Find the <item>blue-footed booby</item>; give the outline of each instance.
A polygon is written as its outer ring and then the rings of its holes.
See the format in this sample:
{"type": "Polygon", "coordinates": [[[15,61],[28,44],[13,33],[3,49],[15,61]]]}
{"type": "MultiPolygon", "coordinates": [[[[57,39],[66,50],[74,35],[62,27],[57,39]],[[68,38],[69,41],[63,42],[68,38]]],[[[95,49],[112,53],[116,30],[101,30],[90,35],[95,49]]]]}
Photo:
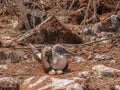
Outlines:
{"type": "Polygon", "coordinates": [[[62,74],[64,69],[67,67],[68,63],[66,58],[66,54],[76,55],[74,53],[66,49],[66,48],[59,44],[54,45],[53,47],[49,46],[45,46],[40,53],[31,43],[30,46],[31,46],[33,51],[38,57],[40,59],[44,70],[50,74],[62,74]]]}

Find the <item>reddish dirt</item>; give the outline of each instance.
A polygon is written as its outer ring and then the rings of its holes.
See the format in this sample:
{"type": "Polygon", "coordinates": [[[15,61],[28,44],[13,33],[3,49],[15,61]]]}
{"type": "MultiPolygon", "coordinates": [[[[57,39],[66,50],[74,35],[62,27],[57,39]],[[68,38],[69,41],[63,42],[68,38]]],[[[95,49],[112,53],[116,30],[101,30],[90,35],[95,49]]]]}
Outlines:
{"type": "MultiPolygon", "coordinates": [[[[6,64],[8,65],[8,69],[3,71],[0,71],[0,77],[3,76],[12,77],[20,82],[21,85],[25,79],[31,76],[36,75],[36,76],[39,75],[39,76],[46,75],[46,74],[42,68],[41,64],[39,60],[33,53],[29,46],[21,46],[17,45],[15,40],[19,38],[19,37],[24,33],[18,30],[14,30],[13,24],[12,19],[13,21],[17,20],[18,22],[19,18],[16,15],[10,12],[4,12],[4,16],[1,8],[0,10],[0,50],[2,50],[6,51],[7,49],[10,50],[18,50],[18,52],[22,53],[24,58],[19,61],[20,62],[14,63],[9,63],[5,60],[1,60],[0,58],[0,65],[6,64]],[[3,37],[10,37],[10,40],[4,40],[3,37]]],[[[75,57],[73,56],[68,56],[68,61],[69,63],[68,68],[70,70],[61,75],[50,75],[59,78],[68,78],[78,76],[78,73],[82,71],[91,70],[92,70],[92,67],[99,64],[103,64],[103,65],[115,68],[120,70],[120,41],[116,42],[118,43],[96,43],[88,45],[83,46],[79,45],[65,45],[68,49],[74,52],[78,56],[86,58],[84,62],[78,62],[80,63],[75,62],[75,57]],[[112,57],[111,61],[112,60],[116,60],[116,63],[112,64],[111,64],[110,60],[100,61],[91,60],[87,60],[87,58],[89,54],[89,52],[99,53],[101,54],[105,54],[112,57]]],[[[120,85],[120,78],[118,77],[111,77],[107,78],[107,77],[102,78],[94,77],[89,77],[87,83],[91,89],[92,90],[109,90],[115,85],[120,85]]],[[[56,16],[64,25],[73,30],[73,32],[77,33],[79,36],[81,28],[80,25],[79,25],[75,23],[74,25],[74,21],[69,22],[66,22],[65,16],[64,16],[60,14],[62,12],[58,12],[56,16]]],[[[104,13],[103,13],[99,16],[100,20],[103,20],[112,13],[108,12],[105,12],[104,10],[104,13]]],[[[44,45],[38,44],[40,45],[34,44],[40,51],[43,46],[44,45]]],[[[91,36],[84,36],[86,42],[89,42],[91,36]]],[[[56,8],[55,7],[52,9],[56,11],[56,8]]],[[[118,11],[119,16],[120,15],[120,11],[118,11]]],[[[106,1],[108,0],[104,0],[106,1]]]]}

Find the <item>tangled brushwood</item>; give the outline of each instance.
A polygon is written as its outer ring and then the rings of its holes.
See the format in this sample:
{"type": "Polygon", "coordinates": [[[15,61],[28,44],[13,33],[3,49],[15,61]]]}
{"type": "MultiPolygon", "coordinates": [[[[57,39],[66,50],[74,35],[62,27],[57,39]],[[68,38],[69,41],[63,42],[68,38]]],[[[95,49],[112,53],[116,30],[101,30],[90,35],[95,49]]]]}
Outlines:
{"type": "Polygon", "coordinates": [[[120,90],[120,0],[0,0],[0,90],[61,90],[120,90]],[[52,76],[48,74],[53,74],[52,76]]]}
{"type": "Polygon", "coordinates": [[[22,58],[19,52],[14,50],[6,50],[8,51],[1,50],[0,53],[0,61],[7,61],[11,63],[15,63],[20,61],[22,58]]]}
{"type": "Polygon", "coordinates": [[[38,44],[36,43],[43,44],[53,44],[60,43],[71,44],[73,43],[78,44],[83,42],[80,36],[79,36],[74,33],[69,29],[64,26],[59,22],[55,16],[51,16],[53,17],[50,17],[40,24],[41,25],[36,26],[36,28],[27,32],[21,36],[18,40],[18,43],[21,44],[25,44],[29,43],[38,44]]]}

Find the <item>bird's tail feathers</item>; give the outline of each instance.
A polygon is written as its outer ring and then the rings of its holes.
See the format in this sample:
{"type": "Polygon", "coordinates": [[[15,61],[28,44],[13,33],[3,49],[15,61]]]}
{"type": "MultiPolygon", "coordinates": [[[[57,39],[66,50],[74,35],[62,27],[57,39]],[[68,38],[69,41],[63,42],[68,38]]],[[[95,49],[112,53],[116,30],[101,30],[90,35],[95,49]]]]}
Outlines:
{"type": "Polygon", "coordinates": [[[29,46],[30,45],[32,50],[37,56],[37,57],[41,59],[41,52],[39,52],[30,42],[29,46]]]}

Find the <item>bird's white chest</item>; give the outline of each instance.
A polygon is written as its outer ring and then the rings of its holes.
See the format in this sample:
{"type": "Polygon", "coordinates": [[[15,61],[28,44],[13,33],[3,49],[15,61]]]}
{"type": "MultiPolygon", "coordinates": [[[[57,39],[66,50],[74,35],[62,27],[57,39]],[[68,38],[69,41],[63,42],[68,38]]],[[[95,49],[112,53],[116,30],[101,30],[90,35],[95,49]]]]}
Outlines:
{"type": "Polygon", "coordinates": [[[52,66],[51,64],[52,68],[57,69],[64,69],[66,67],[67,61],[65,56],[57,56],[59,57],[55,57],[52,62],[52,66]]]}

